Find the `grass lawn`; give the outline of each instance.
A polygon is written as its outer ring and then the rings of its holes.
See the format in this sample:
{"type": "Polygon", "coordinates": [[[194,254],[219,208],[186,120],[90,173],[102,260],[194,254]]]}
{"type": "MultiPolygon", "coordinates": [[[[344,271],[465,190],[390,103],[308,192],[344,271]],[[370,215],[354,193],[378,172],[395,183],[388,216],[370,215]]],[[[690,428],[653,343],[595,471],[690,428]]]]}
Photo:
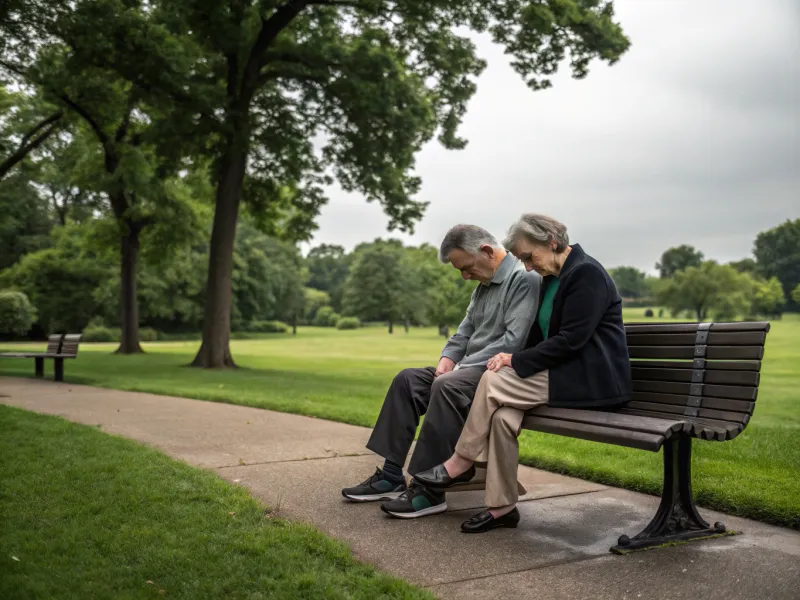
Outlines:
{"type": "MultiPolygon", "coordinates": [[[[414,330],[407,334],[400,328],[391,336],[378,327],[343,332],[327,329],[304,328],[296,336],[278,335],[263,339],[231,342],[234,358],[242,368],[235,371],[203,371],[186,367],[197,350],[198,342],[178,342],[143,344],[148,354],[137,356],[112,356],[113,345],[82,344],[79,358],[65,364],[66,380],[91,385],[234,403],[308,415],[372,427],[392,377],[403,367],[432,365],[438,358],[443,342],[432,329],[414,330]]],[[[728,443],[697,442],[694,446],[694,491],[701,505],[748,517],[800,529],[800,317],[789,315],[774,324],[767,338],[759,398],[753,419],[741,437],[728,443]]],[[[654,494],[660,493],[661,457],[652,453],[533,432],[522,432],[520,458],[526,464],[654,494]]],[[[0,374],[32,377],[33,361],[0,359],[0,374]]],[[[628,321],[644,320],[642,308],[626,312],[628,321]]]]}
{"type": "Polygon", "coordinates": [[[229,484],[211,473],[190,467],[142,445],[59,419],[0,405],[0,571],[0,599],[47,598],[236,598],[259,599],[434,598],[428,593],[357,562],[344,544],[331,540],[313,528],[275,518],[243,489],[229,484]]]}

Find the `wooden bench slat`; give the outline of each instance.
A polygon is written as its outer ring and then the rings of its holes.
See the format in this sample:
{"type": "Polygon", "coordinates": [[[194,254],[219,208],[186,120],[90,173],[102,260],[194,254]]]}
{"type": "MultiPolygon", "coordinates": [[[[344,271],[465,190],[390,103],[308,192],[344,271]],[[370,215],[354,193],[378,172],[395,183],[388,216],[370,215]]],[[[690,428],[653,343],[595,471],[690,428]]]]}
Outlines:
{"type": "MultiPolygon", "coordinates": [[[[678,415],[687,420],[693,419],[694,417],[685,416],[685,407],[683,406],[668,404],[661,404],[646,402],[632,401],[626,405],[626,408],[646,412],[650,411],[678,415]]],[[[729,423],[746,424],[751,416],[745,413],[722,411],[711,409],[701,408],[698,409],[698,417],[701,418],[722,421],[729,423]]]]}
{"type": "MultiPolygon", "coordinates": [[[[711,398],[702,396],[700,400],[700,407],[707,408],[752,414],[755,403],[750,401],[727,399],[711,398]]],[[[670,404],[679,405],[685,407],[687,406],[687,396],[683,395],[670,394],[647,392],[633,392],[633,401],[670,404]]]]}
{"type": "Polygon", "coordinates": [[[673,419],[669,420],[650,418],[633,417],[618,413],[593,410],[589,410],[558,408],[543,406],[527,412],[526,416],[533,416],[558,420],[577,422],[608,427],[661,435],[667,437],[684,430],[684,422],[680,419],[673,419]]]}
{"type": "MultiPolygon", "coordinates": [[[[707,439],[717,441],[725,441],[734,437],[745,427],[741,424],[729,423],[725,423],[708,419],[687,418],[688,429],[687,433],[693,437],[701,437],[704,431],[708,433],[711,437],[702,437],[702,439],[707,439]]],[[[650,411],[643,411],[631,408],[625,408],[621,412],[625,414],[644,416],[656,416],[667,419],[674,418],[674,414],[668,413],[661,413],[650,411]]]]}
{"type": "MultiPolygon", "coordinates": [[[[627,345],[640,346],[694,346],[696,342],[696,333],[669,333],[627,333],[627,345]]],[[[764,345],[767,333],[763,331],[721,332],[711,330],[708,335],[706,346],[735,346],[764,345]]]]}
{"type": "MultiPolygon", "coordinates": [[[[692,370],[684,369],[650,368],[632,367],[632,376],[634,380],[647,381],[682,382],[692,383],[692,370]]],[[[703,383],[707,384],[753,386],[758,386],[760,379],[760,373],[753,371],[709,371],[704,373],[703,383]]]]}
{"type": "MultiPolygon", "coordinates": [[[[759,372],[761,367],[761,360],[722,361],[706,361],[703,368],[707,371],[746,371],[759,372]]],[[[681,370],[692,370],[695,368],[692,361],[684,360],[631,360],[631,368],[657,368],[681,370]]]]}
{"type": "MultiPolygon", "coordinates": [[[[657,323],[636,322],[632,323],[625,323],[626,333],[695,333],[698,329],[698,323],[694,322],[690,323],[657,323]]],[[[769,332],[770,328],[770,322],[732,322],[730,323],[712,323],[710,327],[710,331],[717,332],[762,331],[769,332]]]]}
{"type": "MultiPolygon", "coordinates": [[[[678,359],[694,359],[694,346],[628,346],[629,356],[633,358],[678,359]]],[[[738,359],[763,359],[764,346],[707,346],[705,358],[710,360],[719,359],[725,360],[738,359]]]]}
{"type": "Polygon", "coordinates": [[[564,421],[534,416],[527,416],[523,422],[523,428],[541,432],[629,447],[656,452],[661,448],[666,438],[662,435],[617,429],[569,421],[564,421]]]}
{"type": "MultiPolygon", "coordinates": [[[[758,388],[753,386],[729,386],[710,384],[702,384],[702,390],[698,395],[728,399],[733,399],[755,401],[757,396],[757,392],[758,388]]],[[[633,391],[643,391],[647,392],[690,395],[692,384],[685,382],[673,382],[642,380],[633,379],[633,391]]]]}

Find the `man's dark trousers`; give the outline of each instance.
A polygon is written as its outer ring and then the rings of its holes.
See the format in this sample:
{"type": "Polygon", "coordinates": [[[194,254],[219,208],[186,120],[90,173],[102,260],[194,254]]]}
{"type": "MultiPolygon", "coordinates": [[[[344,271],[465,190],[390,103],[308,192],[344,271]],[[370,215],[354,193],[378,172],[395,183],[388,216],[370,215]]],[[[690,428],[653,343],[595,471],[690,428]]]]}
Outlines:
{"type": "Polygon", "coordinates": [[[455,370],[436,377],[434,367],[405,369],[395,377],[387,393],[382,409],[367,445],[368,449],[398,465],[404,465],[422,414],[425,418],[408,469],[410,475],[423,471],[443,462],[452,455],[469,412],[470,407],[484,368],[467,368],[455,370]]]}

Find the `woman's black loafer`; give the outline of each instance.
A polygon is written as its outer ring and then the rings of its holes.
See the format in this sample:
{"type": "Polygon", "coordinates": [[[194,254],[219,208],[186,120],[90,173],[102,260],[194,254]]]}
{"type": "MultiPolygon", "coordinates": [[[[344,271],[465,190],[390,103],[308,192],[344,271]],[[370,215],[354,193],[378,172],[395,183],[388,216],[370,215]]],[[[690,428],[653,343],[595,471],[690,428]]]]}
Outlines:
{"type": "Polygon", "coordinates": [[[461,531],[465,533],[482,533],[490,530],[496,528],[504,527],[509,528],[516,528],[521,518],[518,509],[515,507],[512,511],[500,517],[495,519],[488,510],[483,511],[461,524],[461,531]]]}
{"type": "Polygon", "coordinates": [[[413,479],[425,486],[432,489],[445,489],[456,484],[470,481],[475,475],[476,471],[474,465],[461,475],[451,478],[442,463],[428,470],[413,475],[413,479]]]}

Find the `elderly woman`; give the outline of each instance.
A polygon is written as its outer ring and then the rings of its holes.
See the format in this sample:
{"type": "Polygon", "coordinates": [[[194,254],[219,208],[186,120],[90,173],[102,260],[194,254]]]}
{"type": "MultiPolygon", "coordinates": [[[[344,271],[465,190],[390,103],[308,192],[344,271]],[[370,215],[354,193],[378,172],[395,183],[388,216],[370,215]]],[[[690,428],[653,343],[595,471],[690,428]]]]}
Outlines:
{"type": "Polygon", "coordinates": [[[441,490],[474,477],[476,462],[487,464],[486,501],[488,508],[463,523],[462,532],[479,533],[499,527],[516,527],[520,519],[517,503],[518,437],[525,412],[541,405],[570,408],[614,407],[624,404],[631,399],[631,373],[621,310],[621,299],[611,278],[600,263],[585,253],[579,245],[570,245],[566,227],[552,218],[535,214],[527,214],[511,227],[505,246],[524,263],[527,270],[534,270],[544,277],[538,311],[524,349],[513,354],[498,354],[490,360],[480,382],[467,420],[452,457],[442,464],[414,475],[415,480],[428,487],[441,490]]]}

